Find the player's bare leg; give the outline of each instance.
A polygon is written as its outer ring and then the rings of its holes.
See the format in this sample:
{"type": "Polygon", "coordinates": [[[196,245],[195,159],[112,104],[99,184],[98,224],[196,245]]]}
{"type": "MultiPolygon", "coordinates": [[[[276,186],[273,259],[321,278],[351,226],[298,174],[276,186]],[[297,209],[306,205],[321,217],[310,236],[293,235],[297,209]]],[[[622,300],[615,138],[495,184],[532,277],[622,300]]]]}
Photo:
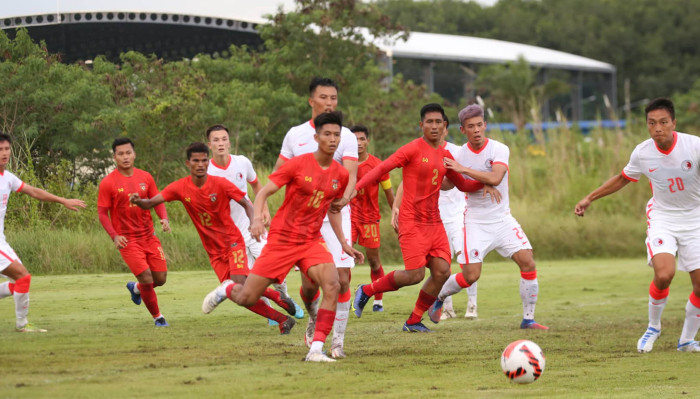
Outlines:
{"type": "Polygon", "coordinates": [[[693,288],[693,292],[690,295],[685,309],[686,311],[686,315],[681,335],[677,347],[679,351],[688,352],[700,352],[700,344],[694,339],[700,327],[700,311],[700,269],[697,269],[689,273],[693,288]]]}
{"type": "Polygon", "coordinates": [[[649,299],[648,308],[649,321],[648,328],[638,341],[637,346],[637,350],[641,353],[646,353],[652,351],[654,343],[658,339],[661,329],[661,317],[667,302],[670,284],[675,274],[675,256],[668,253],[659,253],[653,257],[651,261],[654,272],[654,277],[649,288],[649,299]]]}
{"type": "Polygon", "coordinates": [[[537,303],[539,288],[536,272],[536,267],[532,250],[530,249],[523,249],[513,254],[512,258],[520,269],[521,278],[520,281],[520,293],[523,309],[523,319],[520,328],[525,329],[536,329],[547,330],[547,327],[537,323],[534,320],[535,307],[537,303]]]}
{"type": "MultiPolygon", "coordinates": [[[[385,275],[381,262],[379,254],[379,248],[366,248],[366,255],[370,268],[371,279],[373,282],[376,281],[385,275]]],[[[373,311],[376,312],[384,312],[383,303],[383,293],[378,293],[374,296],[373,311]]]]}
{"type": "Polygon", "coordinates": [[[430,330],[422,324],[422,316],[430,307],[435,302],[440,291],[445,282],[450,275],[450,265],[445,259],[434,257],[429,260],[427,267],[430,271],[431,275],[426,279],[420,292],[413,311],[403,327],[403,331],[416,332],[430,332],[430,330]]]}
{"type": "Polygon", "coordinates": [[[347,326],[351,302],[350,284],[351,272],[351,268],[337,268],[338,277],[339,277],[340,290],[337,303],[333,327],[333,337],[331,343],[331,356],[334,358],[345,358],[344,347],[344,337],[347,326]]]}
{"type": "Polygon", "coordinates": [[[279,323],[279,329],[281,334],[288,334],[296,323],[292,317],[285,316],[264,303],[260,298],[268,291],[274,291],[268,287],[274,280],[250,273],[247,277],[242,275],[235,275],[231,276],[232,283],[226,287],[226,294],[229,299],[253,312],[266,318],[274,320],[279,323]]]}
{"type": "Polygon", "coordinates": [[[370,284],[358,286],[353,302],[354,312],[357,317],[361,317],[364,307],[370,298],[376,294],[395,291],[402,287],[417,284],[423,280],[425,276],[425,266],[420,268],[409,270],[400,270],[394,271],[375,281],[370,284]]]}
{"type": "Polygon", "coordinates": [[[321,287],[323,294],[316,318],[316,326],[310,349],[305,359],[306,361],[321,362],[330,362],[334,361],[323,354],[322,351],[325,341],[333,326],[336,311],[338,295],[340,291],[340,284],[337,269],[333,263],[326,263],[313,266],[308,269],[307,273],[310,279],[316,284],[321,287]]]}
{"type": "MultiPolygon", "coordinates": [[[[15,303],[16,323],[16,331],[21,332],[46,332],[47,330],[35,327],[33,324],[29,323],[27,318],[29,307],[29,292],[31,279],[31,275],[27,270],[23,264],[17,261],[13,261],[9,266],[2,271],[2,274],[14,281],[14,286],[11,291],[13,291],[13,298],[15,303]]],[[[9,282],[8,287],[9,290],[9,282]]]]}
{"type": "Polygon", "coordinates": [[[300,272],[301,278],[300,296],[309,315],[305,335],[305,342],[308,348],[310,347],[313,339],[315,328],[316,318],[319,307],[320,299],[320,294],[319,287],[306,276],[300,272]]]}
{"type": "Polygon", "coordinates": [[[127,288],[131,293],[134,303],[139,304],[143,301],[147,309],[153,318],[155,325],[159,327],[167,327],[168,323],[160,312],[156,293],[154,287],[161,286],[165,283],[167,276],[167,272],[153,272],[148,268],[135,277],[139,283],[135,284],[131,282],[127,283],[127,288]]]}

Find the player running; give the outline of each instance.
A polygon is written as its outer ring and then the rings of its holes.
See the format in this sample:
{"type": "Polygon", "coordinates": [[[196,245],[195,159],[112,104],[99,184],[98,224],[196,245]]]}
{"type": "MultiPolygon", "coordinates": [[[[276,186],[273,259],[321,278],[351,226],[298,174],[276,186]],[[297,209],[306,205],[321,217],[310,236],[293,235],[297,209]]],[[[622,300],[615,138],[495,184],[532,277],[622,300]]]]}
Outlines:
{"type": "MultiPolygon", "coordinates": [[[[257,175],[250,160],[242,155],[230,155],[230,137],[228,128],[220,124],[209,127],[206,132],[209,147],[213,155],[208,167],[207,174],[225,178],[246,194],[246,199],[250,199],[247,195],[247,185],[250,184],[255,195],[262,189],[262,185],[257,178],[257,175]]],[[[230,200],[231,217],[244,239],[248,260],[248,265],[250,269],[259,255],[266,242],[265,238],[261,237],[258,241],[252,237],[249,230],[250,222],[243,208],[236,201],[230,200]]],[[[217,304],[223,302],[227,297],[216,295],[219,290],[215,289],[205,297],[202,310],[206,313],[205,309],[212,310],[206,303],[213,301],[217,304]]],[[[287,300],[294,302],[292,298],[288,295],[286,281],[279,284],[273,284],[274,288],[287,300]]],[[[263,212],[263,225],[269,225],[270,219],[269,210],[266,203],[263,212]]],[[[295,303],[295,318],[304,318],[304,311],[295,303]]],[[[221,284],[227,285],[229,281],[225,281],[221,284]]],[[[271,324],[277,323],[270,319],[271,324]]]]}
{"type": "MultiPolygon", "coordinates": [[[[372,184],[359,191],[356,197],[351,200],[352,211],[351,215],[352,225],[352,243],[357,243],[365,248],[370,269],[371,280],[375,281],[385,275],[380,259],[379,250],[381,241],[380,230],[380,217],[378,198],[380,184],[384,192],[389,208],[394,205],[394,195],[389,174],[381,177],[379,184],[372,184]]],[[[372,169],[381,163],[380,159],[368,152],[368,146],[370,142],[368,128],[362,125],[357,125],[350,128],[357,138],[359,162],[357,176],[359,180],[372,169]]],[[[374,296],[373,312],[384,312],[382,293],[374,296]]]]}
{"type": "MultiPolygon", "coordinates": [[[[245,245],[243,237],[231,219],[229,200],[235,200],[251,219],[253,210],[252,205],[243,192],[226,179],[208,175],[209,148],[204,143],[193,143],[186,149],[187,157],[186,165],[189,167],[191,175],[176,181],[167,186],[158,194],[151,199],[140,198],[138,193],[133,193],[130,198],[132,203],[144,209],[149,209],[164,202],[181,201],[199,234],[203,245],[209,257],[211,265],[221,283],[230,280],[227,284],[221,284],[217,289],[217,295],[231,298],[229,294],[234,283],[244,283],[249,272],[245,245]]],[[[288,334],[295,324],[294,319],[286,316],[266,305],[261,299],[249,304],[248,309],[255,313],[278,322],[280,334],[288,334]]],[[[263,294],[267,298],[272,300],[293,316],[295,312],[294,302],[281,298],[279,293],[272,289],[266,289],[263,294]]],[[[212,309],[203,309],[208,314],[212,309]]],[[[209,305],[214,308],[218,303],[209,305]]]]}
{"type": "Polygon", "coordinates": [[[462,272],[451,276],[442,288],[437,299],[428,312],[431,320],[435,323],[439,322],[444,299],[475,283],[481,274],[483,260],[490,251],[495,250],[502,256],[513,259],[520,269],[520,293],[523,309],[523,319],[520,325],[520,329],[536,329],[545,330],[549,328],[535,322],[534,317],[539,288],[532,248],[527,237],[516,219],[510,214],[508,190],[508,172],[509,150],[506,145],[485,137],[486,126],[483,110],[479,105],[474,104],[462,109],[459,114],[460,130],[466,135],[468,142],[462,146],[455,158],[446,160],[447,168],[487,185],[493,185],[501,194],[501,201],[495,202],[485,198],[477,193],[467,196],[467,205],[464,217],[464,242],[462,251],[457,260],[462,267],[462,272]]]}
{"type": "MultiPolygon", "coordinates": [[[[319,146],[314,138],[316,131],[315,118],[321,114],[335,111],[338,101],[338,86],[333,80],[326,78],[313,78],[309,87],[309,103],[312,113],[312,119],[290,129],[285,136],[275,170],[294,157],[315,152],[319,146]]],[[[344,352],[344,337],[350,309],[351,294],[349,288],[351,270],[355,264],[353,257],[343,252],[342,246],[332,228],[327,217],[321,228],[321,233],[338,269],[340,288],[330,355],[335,358],[342,358],[346,356],[344,352]]],[[[343,233],[350,247],[351,229],[351,221],[349,200],[356,183],[358,154],[356,136],[344,126],[341,130],[341,138],[333,158],[349,172],[349,180],[343,196],[330,206],[332,211],[340,210],[343,233]]],[[[309,314],[309,320],[304,341],[310,346],[314,333],[314,326],[319,297],[318,288],[302,275],[301,297],[309,314]]]]}
{"type": "Polygon", "coordinates": [[[401,147],[391,156],[362,178],[357,185],[358,191],[376,182],[384,175],[396,167],[403,167],[404,199],[401,203],[399,218],[399,240],[406,270],[392,272],[369,285],[361,285],[357,288],[354,300],[354,314],[360,318],[364,308],[370,297],[378,293],[394,291],[402,287],[417,284],[424,279],[426,267],[430,269],[431,275],[425,282],[421,290],[413,312],[403,326],[403,331],[416,332],[432,332],[421,323],[422,314],[430,307],[450,273],[450,249],[444,228],[441,222],[437,204],[441,186],[445,177],[454,182],[460,190],[472,192],[484,187],[481,183],[465,179],[457,173],[444,167],[444,159],[451,158],[450,154],[439,145],[444,131],[444,109],[438,104],[427,104],[421,110],[421,127],[425,135],[401,147]]]}
{"type": "Polygon", "coordinates": [[[336,361],[322,353],[322,348],[334,322],[340,285],[338,274],[331,255],[320,233],[326,213],[346,254],[362,262],[363,254],[348,245],[343,235],[339,213],[327,213],[333,201],[337,203],[343,197],[350,175],[340,164],[334,161],[334,155],[341,140],[342,115],[338,112],[322,113],[313,120],[316,132],[314,140],[317,144],[317,150],[310,154],[301,155],[289,160],[269,176],[269,181],[256,196],[250,234],[257,238],[264,234],[263,209],[265,201],[282,187],[286,186],[284,201],[272,221],[267,242],[255,264],[247,281],[243,285],[235,284],[230,295],[236,303],[246,306],[256,301],[269,284],[282,281],[294,265],[298,265],[303,275],[323,290],[323,296],[316,317],[315,330],[310,348],[305,360],[315,362],[332,362],[336,361]]]}
{"type": "Polygon", "coordinates": [[[638,341],[637,349],[641,354],[650,352],[661,331],[661,317],[668,299],[670,285],[675,273],[675,255],[678,254],[678,269],[689,273],[693,289],[685,308],[686,314],[677,350],[684,352],[700,352],[700,346],[695,339],[700,323],[700,241],[700,176],[698,167],[700,163],[700,138],[675,131],[676,123],[674,105],[670,99],[658,98],[648,104],[645,110],[647,126],[650,137],[635,148],[628,163],[620,174],[611,178],[581,200],[575,207],[575,215],[582,216],[593,201],[616,192],[631,182],[637,182],[643,174],[649,179],[653,195],[647,206],[648,225],[646,243],[649,265],[654,269],[654,277],[649,288],[648,318],[649,322],[647,330],[638,341]]]}
{"type": "MultiPolygon", "coordinates": [[[[129,198],[132,193],[139,193],[150,198],[158,194],[158,189],[151,174],[134,167],[134,161],[136,156],[133,142],[127,138],[117,138],[112,142],[113,158],[117,167],[100,182],[98,193],[98,214],[100,222],[120,253],[124,261],[137,279],[138,283],[130,281],[125,285],[131,294],[131,300],[138,306],[143,300],[157,327],[167,327],[168,323],[160,311],[155,288],[165,284],[167,276],[166,260],[160,241],[155,235],[151,212],[137,207],[130,203],[129,198]]],[[[164,203],[154,207],[164,232],[171,231],[164,203]]]]}
{"type": "Polygon", "coordinates": [[[15,303],[16,327],[16,332],[46,332],[46,329],[38,328],[27,320],[30,299],[29,294],[31,276],[15,252],[7,242],[4,233],[4,223],[10,192],[18,192],[28,195],[41,201],[59,203],[70,210],[75,211],[86,206],[82,200],[74,199],[67,199],[56,196],[44,190],[28,185],[6,169],[11,157],[11,137],[4,133],[0,133],[0,194],[2,194],[2,202],[0,202],[0,273],[11,281],[0,283],[0,299],[12,295],[15,303]]]}

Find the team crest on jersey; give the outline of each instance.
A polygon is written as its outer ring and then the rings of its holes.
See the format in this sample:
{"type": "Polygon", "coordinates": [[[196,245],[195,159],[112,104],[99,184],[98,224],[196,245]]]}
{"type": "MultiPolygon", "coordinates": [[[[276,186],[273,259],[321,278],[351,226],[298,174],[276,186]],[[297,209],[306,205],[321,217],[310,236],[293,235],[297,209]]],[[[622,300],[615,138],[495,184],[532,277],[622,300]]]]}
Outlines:
{"type": "Polygon", "coordinates": [[[243,174],[239,172],[236,176],[238,180],[242,180],[243,178],[243,174]]]}
{"type": "Polygon", "coordinates": [[[146,184],[144,183],[140,183],[140,185],[139,185],[141,190],[144,191],[146,191],[146,184]]]}
{"type": "Polygon", "coordinates": [[[690,171],[693,167],[693,162],[689,160],[684,160],[681,165],[681,169],[684,171],[690,171]]]}
{"type": "Polygon", "coordinates": [[[653,245],[657,247],[663,245],[664,241],[660,238],[657,238],[653,240],[653,245]]]}
{"type": "Polygon", "coordinates": [[[487,168],[492,168],[493,164],[493,160],[494,159],[490,158],[486,160],[484,166],[487,168]]]}
{"type": "Polygon", "coordinates": [[[470,252],[470,256],[474,258],[480,257],[479,256],[480,252],[478,251],[480,250],[474,249],[470,252]]]}
{"type": "Polygon", "coordinates": [[[339,186],[339,181],[337,179],[333,179],[332,182],[332,186],[333,190],[337,190],[339,186]]]}
{"type": "Polygon", "coordinates": [[[217,198],[217,194],[215,193],[211,193],[213,194],[209,194],[210,200],[212,202],[216,202],[217,198]]]}

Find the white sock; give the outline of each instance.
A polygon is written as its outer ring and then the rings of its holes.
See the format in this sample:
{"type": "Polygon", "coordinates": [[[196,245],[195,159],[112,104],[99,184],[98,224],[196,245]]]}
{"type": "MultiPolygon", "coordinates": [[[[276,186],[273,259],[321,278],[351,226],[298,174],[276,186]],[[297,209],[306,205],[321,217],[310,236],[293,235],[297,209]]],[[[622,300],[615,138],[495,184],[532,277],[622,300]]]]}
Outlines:
{"type": "Polygon", "coordinates": [[[476,305],[477,301],[477,286],[478,282],[474,282],[473,284],[466,288],[467,293],[468,297],[468,304],[471,304],[476,305]]]}
{"type": "Polygon", "coordinates": [[[310,348],[309,353],[321,353],[323,348],[324,342],[322,341],[313,341],[310,348]]]}
{"type": "Polygon", "coordinates": [[[137,281],[134,285],[133,292],[138,295],[140,295],[139,284],[137,281]]]}
{"type": "Polygon", "coordinates": [[[520,281],[520,294],[522,302],[523,308],[523,319],[530,320],[534,320],[535,307],[537,302],[539,288],[537,279],[529,280],[521,278],[520,281]]]}
{"type": "Polygon", "coordinates": [[[288,291],[287,288],[286,280],[279,284],[273,284],[273,288],[281,294],[283,298],[288,297],[289,297],[288,291]]]}
{"type": "Polygon", "coordinates": [[[229,280],[224,280],[216,289],[215,291],[216,295],[220,298],[226,298],[226,290],[229,285],[233,284],[233,280],[227,279],[229,280]]]}
{"type": "Polygon", "coordinates": [[[461,291],[463,288],[457,283],[456,278],[457,274],[452,274],[444,284],[438,296],[438,300],[444,301],[446,297],[453,295],[461,291]]]}
{"type": "Polygon", "coordinates": [[[443,306],[443,311],[450,311],[454,312],[453,305],[452,297],[450,296],[449,296],[445,298],[443,306]]]}
{"type": "Polygon", "coordinates": [[[655,328],[655,329],[660,331],[661,327],[661,317],[665,307],[667,303],[668,297],[658,300],[653,298],[649,296],[648,312],[649,322],[649,327],[655,328]]]}
{"type": "Polygon", "coordinates": [[[15,292],[13,295],[15,303],[16,319],[16,326],[19,328],[24,327],[27,323],[27,317],[29,306],[29,293],[19,293],[15,292]]]}
{"type": "Polygon", "coordinates": [[[686,314],[681,336],[679,342],[683,343],[694,340],[700,326],[700,308],[695,306],[688,300],[686,307],[686,314]]]}
{"type": "Polygon", "coordinates": [[[383,306],[383,300],[377,300],[375,299],[373,303],[373,305],[376,305],[383,306]]]}
{"type": "Polygon", "coordinates": [[[351,301],[346,302],[338,302],[333,327],[333,331],[332,346],[343,346],[344,341],[344,337],[347,325],[351,301]]]}
{"type": "Polygon", "coordinates": [[[9,288],[9,281],[8,283],[7,281],[0,284],[0,299],[3,298],[10,296],[12,294],[9,288]]]}

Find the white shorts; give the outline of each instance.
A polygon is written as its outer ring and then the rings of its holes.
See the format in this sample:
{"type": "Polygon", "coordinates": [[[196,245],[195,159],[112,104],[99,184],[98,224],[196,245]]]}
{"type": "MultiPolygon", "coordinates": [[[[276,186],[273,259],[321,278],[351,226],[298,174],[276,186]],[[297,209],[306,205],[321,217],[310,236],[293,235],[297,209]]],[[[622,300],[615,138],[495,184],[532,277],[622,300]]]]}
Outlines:
{"type": "Polygon", "coordinates": [[[465,217],[465,237],[463,243],[463,250],[456,260],[461,264],[470,263],[482,263],[487,254],[494,249],[503,257],[509,258],[518,251],[526,249],[532,249],[530,242],[519,224],[513,216],[509,215],[494,223],[480,223],[468,221],[468,217],[465,217]],[[465,255],[468,254],[468,263],[465,255]]]}
{"type": "Polygon", "coordinates": [[[12,262],[16,261],[20,263],[22,262],[18,257],[15,252],[6,241],[0,241],[0,272],[6,269],[12,262]]]}
{"type": "MultiPolygon", "coordinates": [[[[328,249],[332,254],[336,268],[354,268],[355,264],[354,258],[343,251],[342,247],[329,222],[326,217],[321,228],[321,233],[328,249]]],[[[342,223],[342,228],[347,244],[351,246],[351,213],[349,205],[341,209],[342,223]]]]}
{"type": "Polygon", "coordinates": [[[687,272],[691,272],[700,268],[700,226],[695,224],[689,225],[680,225],[677,223],[666,223],[657,219],[658,220],[648,221],[647,237],[645,241],[649,266],[651,266],[651,260],[656,254],[663,253],[667,253],[678,257],[678,269],[687,272]]]}
{"type": "Polygon", "coordinates": [[[463,219],[459,218],[461,219],[443,221],[443,225],[445,229],[450,246],[450,250],[453,257],[458,255],[462,252],[464,244],[464,224],[463,219]]]}
{"type": "Polygon", "coordinates": [[[247,230],[245,231],[241,231],[246,247],[248,263],[249,269],[253,269],[252,268],[256,259],[260,256],[262,249],[267,243],[266,239],[261,237],[260,242],[256,241],[247,230]]]}

